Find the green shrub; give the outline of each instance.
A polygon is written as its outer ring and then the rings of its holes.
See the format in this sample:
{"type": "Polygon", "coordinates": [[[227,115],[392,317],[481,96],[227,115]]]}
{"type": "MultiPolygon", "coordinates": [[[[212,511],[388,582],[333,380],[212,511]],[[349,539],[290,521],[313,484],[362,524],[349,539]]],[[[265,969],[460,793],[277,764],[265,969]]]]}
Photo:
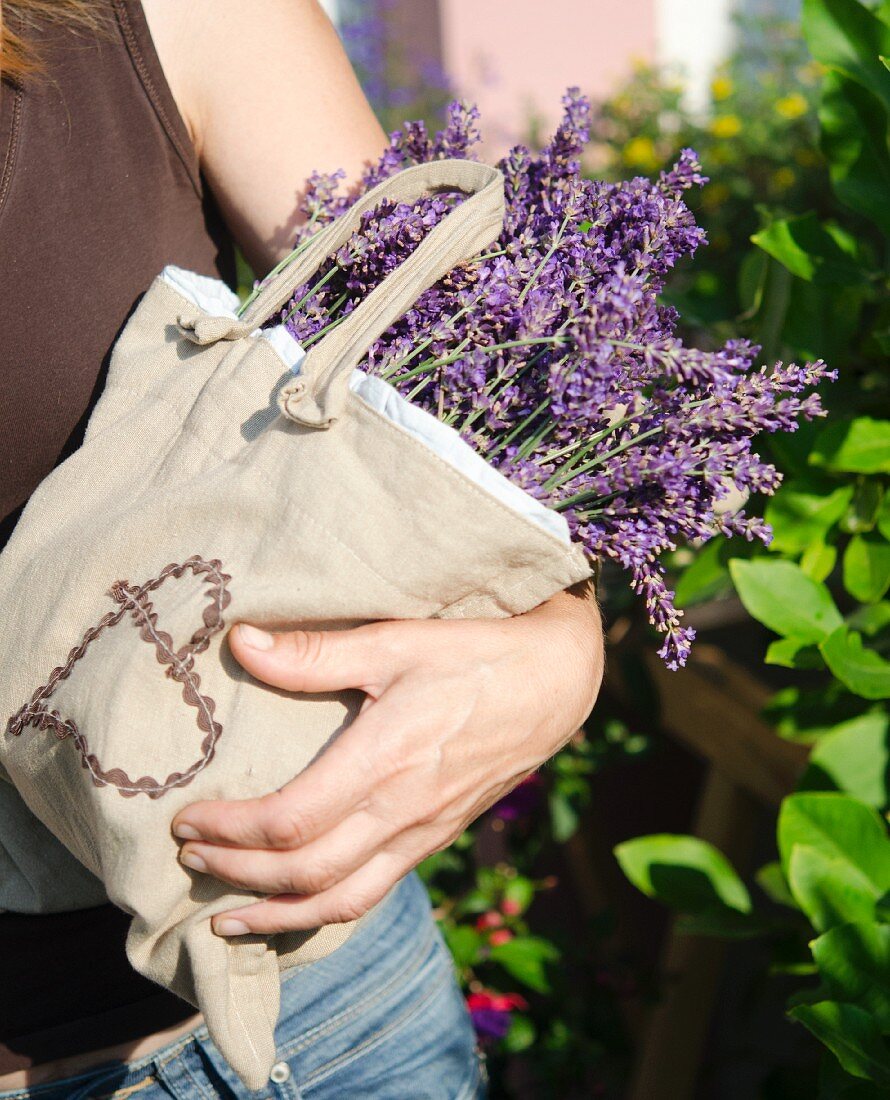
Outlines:
{"type": "MultiPolygon", "coordinates": [[[[890,840],[888,836],[890,729],[890,494],[890,431],[886,354],[890,347],[890,70],[890,3],[868,7],[857,0],[804,0],[803,33],[814,58],[823,68],[818,105],[819,139],[833,191],[833,204],[790,212],[760,207],[761,226],[750,237],[763,256],[748,316],[752,333],[781,354],[825,357],[842,372],[837,392],[828,395],[829,423],[806,427],[777,449],[788,480],[766,510],[775,535],[770,551],[748,559],[703,549],[684,577],[687,602],[708,597],[731,581],[747,611],[776,635],[763,657],[767,663],[808,672],[798,683],[776,694],[766,711],[781,736],[813,745],[799,788],[782,803],[777,830],[778,860],[758,870],[755,881],[784,911],[758,904],[721,854],[695,837],[641,836],[618,846],[616,856],[634,885],[683,914],[682,928],[704,934],[771,937],[776,949],[775,968],[810,977],[788,1003],[788,1016],[806,1026],[828,1051],[822,1060],[820,1096],[862,1098],[890,1094],[890,840]],[[788,964],[788,937],[797,937],[798,949],[788,964]]],[[[756,265],[749,258],[741,265],[743,283],[756,265]]]]}

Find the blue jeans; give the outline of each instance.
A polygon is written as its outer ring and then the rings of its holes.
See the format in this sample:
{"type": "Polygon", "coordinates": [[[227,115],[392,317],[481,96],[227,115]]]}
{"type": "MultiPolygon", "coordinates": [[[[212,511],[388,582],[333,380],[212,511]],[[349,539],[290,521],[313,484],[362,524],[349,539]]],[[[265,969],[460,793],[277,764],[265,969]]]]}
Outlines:
{"type": "Polygon", "coordinates": [[[204,1100],[243,1098],[254,1100],[483,1100],[487,1095],[485,1065],[454,972],[451,957],[433,917],[427,892],[415,871],[402,880],[371,918],[342,946],[322,960],[282,972],[282,1009],[276,1034],[278,1058],[267,1086],[255,1093],[245,1089],[201,1027],[133,1063],[105,1063],[73,1077],[23,1089],[0,1092],[0,1100],[204,1100]]]}

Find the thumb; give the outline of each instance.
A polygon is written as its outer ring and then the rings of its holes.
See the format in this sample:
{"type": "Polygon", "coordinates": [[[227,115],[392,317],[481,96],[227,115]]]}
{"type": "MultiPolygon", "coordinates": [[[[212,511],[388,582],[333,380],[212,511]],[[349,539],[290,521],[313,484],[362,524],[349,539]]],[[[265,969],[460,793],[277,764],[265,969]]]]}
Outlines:
{"type": "Polygon", "coordinates": [[[358,689],[376,697],[393,675],[384,645],[380,644],[380,628],[376,626],[361,626],[342,630],[269,632],[241,623],[234,626],[228,636],[230,648],[237,661],[256,678],[270,685],[290,691],[322,692],[358,689]]]}

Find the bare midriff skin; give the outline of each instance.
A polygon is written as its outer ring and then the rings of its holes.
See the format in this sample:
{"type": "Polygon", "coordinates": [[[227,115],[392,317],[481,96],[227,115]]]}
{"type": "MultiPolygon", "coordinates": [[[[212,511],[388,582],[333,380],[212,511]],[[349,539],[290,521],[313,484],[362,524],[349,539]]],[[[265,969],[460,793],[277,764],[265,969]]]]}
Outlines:
{"type": "Polygon", "coordinates": [[[62,1080],[107,1062],[132,1062],[152,1054],[174,1040],[192,1031],[203,1023],[202,1015],[197,1013],[182,1023],[140,1039],[93,1051],[71,1056],[8,1074],[0,1075],[0,1091],[32,1087],[56,1080],[62,1080]]]}

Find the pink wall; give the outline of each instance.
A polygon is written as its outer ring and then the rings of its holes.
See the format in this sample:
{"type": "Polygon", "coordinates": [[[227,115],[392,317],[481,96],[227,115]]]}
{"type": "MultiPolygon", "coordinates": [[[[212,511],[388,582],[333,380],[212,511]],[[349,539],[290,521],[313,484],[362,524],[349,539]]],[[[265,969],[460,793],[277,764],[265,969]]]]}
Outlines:
{"type": "Polygon", "coordinates": [[[524,138],[529,111],[542,118],[542,136],[550,132],[561,113],[560,97],[572,83],[594,97],[610,92],[636,59],[652,60],[655,52],[654,0],[439,0],[444,62],[459,94],[475,101],[481,110],[485,160],[497,159],[515,142],[524,138]]]}

